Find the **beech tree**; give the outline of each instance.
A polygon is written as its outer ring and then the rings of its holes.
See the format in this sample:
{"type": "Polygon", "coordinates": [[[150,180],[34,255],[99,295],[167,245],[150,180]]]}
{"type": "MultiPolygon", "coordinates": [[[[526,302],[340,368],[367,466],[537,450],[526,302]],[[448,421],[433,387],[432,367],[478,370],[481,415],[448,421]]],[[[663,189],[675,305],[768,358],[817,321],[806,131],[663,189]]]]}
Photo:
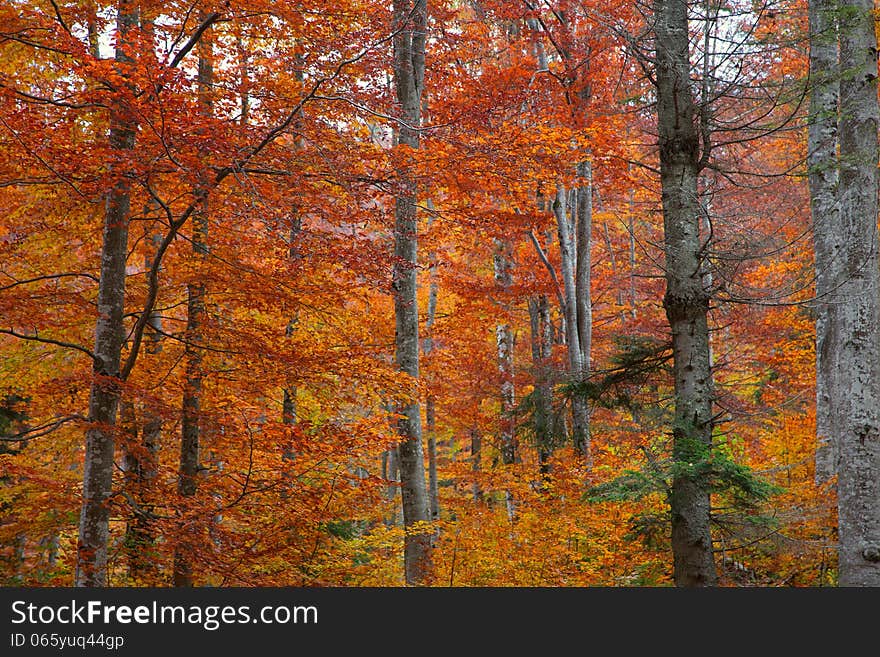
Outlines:
{"type": "MultiPolygon", "coordinates": [[[[417,290],[418,217],[417,213],[418,181],[407,163],[399,171],[399,192],[395,199],[393,290],[396,328],[395,339],[395,361],[398,367],[417,382],[419,375],[419,320],[417,290]]],[[[399,408],[398,432],[401,438],[398,448],[404,526],[407,530],[405,542],[405,569],[407,583],[423,583],[430,575],[431,533],[425,529],[419,530],[418,525],[429,520],[429,503],[426,489],[419,395],[415,394],[399,408]]],[[[414,150],[419,149],[422,94],[425,76],[425,48],[427,40],[427,0],[396,0],[394,4],[394,82],[400,113],[397,130],[399,145],[414,150]]],[[[403,151],[404,161],[414,158],[414,153],[403,151]]]]}
{"type": "Polygon", "coordinates": [[[830,332],[829,314],[838,297],[842,266],[838,198],[839,172],[837,163],[840,71],[838,63],[837,3],[813,0],[809,4],[810,63],[810,105],[808,135],[808,164],[816,275],[816,430],[818,443],[816,453],[816,479],[821,482],[829,480],[836,472],[837,448],[835,441],[835,425],[831,416],[831,398],[837,366],[833,360],[836,350],[833,345],[836,339],[830,332]]]}
{"type": "Polygon", "coordinates": [[[840,584],[844,586],[877,586],[880,582],[880,377],[880,315],[880,261],[878,257],[877,199],[878,127],[880,120],[877,93],[877,47],[873,2],[840,2],[840,147],[839,217],[842,242],[842,270],[838,288],[823,337],[833,354],[830,360],[838,369],[830,384],[830,417],[838,437],[839,463],[838,472],[839,555],[840,584]]]}

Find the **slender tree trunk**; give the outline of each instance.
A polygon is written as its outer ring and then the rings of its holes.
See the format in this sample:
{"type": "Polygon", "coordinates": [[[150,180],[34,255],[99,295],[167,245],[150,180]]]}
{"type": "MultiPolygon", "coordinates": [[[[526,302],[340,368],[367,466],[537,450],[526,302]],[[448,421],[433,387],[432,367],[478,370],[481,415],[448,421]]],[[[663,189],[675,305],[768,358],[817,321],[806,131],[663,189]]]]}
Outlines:
{"type": "Polygon", "coordinates": [[[838,475],[839,580],[840,586],[880,586],[880,331],[880,298],[880,262],[878,258],[878,132],[880,117],[877,93],[877,46],[873,0],[858,0],[840,4],[840,62],[842,74],[840,85],[840,214],[841,234],[844,241],[843,275],[838,295],[841,301],[831,306],[825,339],[831,341],[838,374],[833,381],[831,419],[838,427],[839,470],[838,475]]]}
{"type": "MultiPolygon", "coordinates": [[[[126,166],[110,163],[110,170],[117,178],[106,197],[94,350],[95,358],[89,401],[89,428],[86,434],[82,502],[79,524],[75,585],[79,587],[104,587],[108,581],[109,499],[111,495],[115,445],[114,436],[120,389],[120,364],[124,333],[123,318],[130,209],[130,183],[124,175],[126,166]]],[[[118,4],[117,24],[118,36],[115,58],[121,73],[125,75],[124,65],[133,62],[133,52],[127,52],[132,32],[138,27],[139,15],[136,3],[123,1],[118,4]]],[[[125,107],[118,105],[111,108],[109,140],[112,148],[120,154],[120,161],[134,148],[136,125],[125,107]]]]}
{"type": "MultiPolygon", "coordinates": [[[[385,495],[387,500],[393,500],[397,497],[400,479],[397,448],[394,448],[383,452],[381,460],[382,479],[390,483],[385,490],[385,495]]],[[[397,506],[384,520],[385,527],[392,527],[401,525],[400,510],[397,506]]]]}
{"type": "MultiPolygon", "coordinates": [[[[438,476],[437,469],[436,400],[433,393],[429,392],[426,398],[426,428],[428,440],[428,490],[430,517],[434,520],[439,519],[440,514],[438,476]]],[[[427,357],[434,349],[433,330],[436,315],[437,300],[439,288],[437,280],[437,260],[436,253],[432,251],[429,255],[429,291],[426,321],[426,331],[427,335],[424,341],[424,352],[427,357]]]]}
{"type": "MultiPolygon", "coordinates": [[[[500,439],[502,462],[507,465],[515,463],[517,459],[515,428],[515,393],[513,363],[513,334],[509,323],[506,319],[496,325],[497,360],[501,382],[501,400],[500,439]]],[[[493,265],[495,285],[502,297],[506,297],[512,286],[512,246],[509,241],[496,239],[494,243],[493,265]]],[[[503,302],[505,309],[507,304],[503,302]]]]}
{"type": "MultiPolygon", "coordinates": [[[[419,342],[417,290],[417,216],[416,207],[418,186],[411,171],[404,166],[400,171],[399,191],[395,201],[395,262],[393,268],[393,282],[396,325],[396,365],[415,380],[419,378],[419,342]]],[[[408,584],[421,584],[426,582],[432,570],[432,533],[427,531],[412,531],[413,526],[429,520],[429,504],[426,492],[420,408],[414,385],[412,399],[399,409],[398,433],[401,439],[398,448],[404,525],[407,530],[405,541],[405,579],[408,584]]],[[[395,35],[393,39],[395,88],[402,119],[398,132],[399,145],[418,150],[420,141],[421,100],[424,81],[427,20],[427,0],[394,0],[393,6],[395,35]]]]}
{"type": "Polygon", "coordinates": [[[628,199],[628,215],[627,219],[628,223],[629,253],[629,296],[630,314],[633,319],[637,318],[636,297],[636,250],[635,227],[635,207],[634,190],[630,188],[628,199]]]}
{"type": "MultiPolygon", "coordinates": [[[[496,325],[496,338],[497,358],[500,380],[501,405],[499,422],[500,426],[499,434],[502,463],[510,466],[517,462],[518,454],[516,435],[516,405],[513,362],[513,333],[506,317],[504,321],[496,325]]],[[[509,240],[495,239],[494,243],[493,264],[496,288],[505,300],[503,304],[506,315],[507,303],[506,299],[512,285],[512,246],[509,240]]],[[[512,492],[508,488],[505,492],[505,503],[508,516],[511,521],[516,517],[516,501],[512,492]]]]}
{"type": "MultiPolygon", "coordinates": [[[[154,551],[155,543],[155,531],[151,514],[153,510],[155,494],[154,486],[158,476],[159,454],[162,425],[162,418],[148,399],[141,405],[140,442],[137,441],[138,426],[134,404],[127,408],[124,400],[120,412],[124,423],[127,414],[130,418],[126,430],[132,437],[126,441],[127,448],[124,455],[125,486],[132,505],[132,513],[127,523],[125,540],[130,580],[140,584],[152,582],[158,571],[157,556],[154,551]]],[[[148,337],[146,348],[148,354],[157,355],[162,351],[161,317],[153,311],[148,322],[148,337]]],[[[152,265],[152,256],[145,257],[144,270],[149,271],[152,265]]],[[[156,234],[151,241],[155,247],[161,238],[156,234]]]]}
{"type": "Polygon", "coordinates": [[[148,534],[145,530],[149,521],[144,515],[145,511],[141,504],[143,497],[144,467],[148,458],[138,443],[138,425],[134,403],[123,398],[119,407],[119,420],[123,435],[123,470],[125,474],[125,488],[129,502],[132,506],[132,514],[125,529],[125,552],[128,563],[129,577],[135,585],[143,583],[143,576],[153,559],[145,540],[148,534]]]}
{"type": "MultiPolygon", "coordinates": [[[[298,423],[297,408],[297,387],[294,381],[288,381],[283,390],[282,409],[282,422],[290,427],[298,423]]],[[[300,260],[301,256],[298,246],[298,241],[302,228],[302,220],[299,214],[299,207],[294,207],[292,211],[294,216],[292,220],[289,235],[289,245],[288,254],[290,259],[295,262],[300,260]]],[[[285,337],[292,337],[299,320],[298,314],[294,314],[285,328],[285,337]]],[[[282,455],[285,460],[292,460],[295,456],[293,448],[289,446],[282,455]]]]}
{"type": "Polygon", "coordinates": [[[534,427],[537,446],[540,473],[542,480],[550,474],[549,460],[553,449],[552,412],[552,387],[550,379],[550,365],[549,361],[552,351],[552,328],[550,324],[549,305],[546,295],[539,295],[529,299],[529,307],[532,362],[535,379],[535,396],[534,427]]]}
{"type": "Polygon", "coordinates": [[[482,441],[482,437],[478,429],[470,429],[470,443],[471,467],[474,474],[474,479],[472,487],[472,494],[475,504],[483,501],[483,493],[478,478],[478,476],[481,471],[482,441]]]}
{"type": "Polygon", "coordinates": [[[837,473],[837,448],[833,421],[830,414],[832,405],[830,394],[835,388],[834,380],[837,368],[834,361],[836,337],[829,334],[829,311],[838,298],[838,286],[842,283],[843,248],[837,195],[839,182],[837,152],[839,85],[837,18],[837,0],[811,0],[809,4],[810,62],[811,91],[808,136],[808,161],[816,279],[816,426],[817,443],[815,475],[816,483],[824,483],[837,473]]]}
{"type": "MultiPolygon", "coordinates": [[[[299,204],[295,203],[291,209],[291,221],[288,239],[288,256],[293,263],[300,261],[302,257],[299,247],[299,240],[302,229],[302,213],[299,204]]],[[[282,423],[292,426],[297,423],[297,388],[295,382],[289,380],[283,391],[282,410],[282,423]]],[[[303,58],[301,54],[296,54],[295,61],[298,66],[294,75],[299,83],[303,83],[304,79],[303,64],[303,58]]],[[[285,330],[285,337],[292,337],[299,319],[297,313],[289,320],[285,330]]],[[[295,123],[298,130],[302,130],[302,111],[301,109],[295,123]]],[[[303,137],[298,137],[295,143],[296,149],[300,150],[304,147],[303,137]]],[[[287,449],[283,458],[290,460],[294,455],[292,449],[287,449]]],[[[244,118],[247,102],[243,97],[242,102],[242,111],[244,118]]],[[[243,54],[242,59],[246,61],[243,54]]],[[[245,76],[246,72],[241,73],[245,76]]]]}
{"type": "MultiPolygon", "coordinates": [[[[584,382],[589,377],[591,364],[592,322],[591,290],[592,204],[592,165],[587,159],[577,165],[579,184],[576,197],[577,201],[575,216],[576,223],[575,234],[575,294],[577,309],[577,331],[580,368],[577,372],[577,381],[584,382]]],[[[586,398],[576,397],[573,402],[574,413],[575,447],[578,453],[585,459],[587,466],[591,468],[590,411],[586,398]]]]}
{"type": "MultiPolygon", "coordinates": [[[[203,431],[201,418],[204,352],[202,348],[205,339],[204,326],[207,317],[205,303],[206,288],[204,281],[197,278],[188,284],[187,324],[186,329],[186,357],[178,488],[178,493],[184,497],[195,497],[198,487],[198,475],[200,468],[200,453],[203,431]]],[[[204,118],[210,118],[212,111],[213,57],[210,27],[198,43],[198,96],[200,112],[204,118]]],[[[193,215],[193,247],[194,259],[200,270],[205,263],[208,250],[209,203],[207,193],[202,193],[200,206],[193,215]]],[[[193,541],[190,536],[179,541],[175,549],[173,579],[174,587],[189,587],[193,585],[193,541]]]]}
{"type": "Polygon", "coordinates": [[[673,425],[673,459],[680,466],[674,476],[671,490],[672,542],[675,584],[679,586],[714,586],[717,582],[710,529],[710,497],[700,479],[692,473],[692,465],[710,457],[712,438],[712,410],[713,398],[708,329],[709,292],[702,285],[700,214],[697,184],[700,163],[700,150],[696,111],[690,81],[689,42],[687,4],[684,0],[655,0],[656,78],[666,277],[665,309],[672,334],[675,411],[673,425]]]}

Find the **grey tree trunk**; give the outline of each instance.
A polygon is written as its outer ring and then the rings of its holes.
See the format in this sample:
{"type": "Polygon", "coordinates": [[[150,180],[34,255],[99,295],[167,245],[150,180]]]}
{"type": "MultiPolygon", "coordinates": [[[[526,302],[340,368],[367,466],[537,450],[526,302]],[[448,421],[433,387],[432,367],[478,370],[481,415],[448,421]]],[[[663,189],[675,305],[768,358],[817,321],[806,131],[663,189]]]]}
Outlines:
{"type": "Polygon", "coordinates": [[[688,467],[709,458],[712,441],[712,413],[713,397],[708,328],[709,293],[702,285],[700,214],[697,184],[700,165],[700,149],[696,109],[690,82],[689,42],[687,4],[684,0],[654,0],[657,102],[664,236],[666,289],[664,304],[672,335],[674,384],[673,459],[680,466],[674,476],[670,495],[674,580],[677,586],[714,586],[717,582],[710,529],[710,497],[699,479],[688,467]]]}
{"type": "MultiPolygon", "coordinates": [[[[584,347],[589,345],[591,328],[590,315],[588,310],[590,278],[589,273],[589,228],[587,224],[591,219],[591,205],[587,198],[589,191],[578,191],[575,197],[575,207],[569,212],[568,195],[564,187],[559,185],[553,206],[560,251],[560,271],[563,285],[564,303],[563,312],[569,373],[574,381],[582,381],[587,375],[584,347]],[[587,261],[582,265],[577,264],[579,255],[587,261]],[[582,338],[580,334],[582,327],[588,333],[582,338]],[[586,235],[580,245],[577,239],[586,235]],[[582,213],[585,221],[581,223],[582,213]],[[584,319],[579,317],[584,312],[584,319]]],[[[573,443],[577,452],[585,456],[589,456],[589,410],[585,399],[575,396],[572,400],[572,433],[573,443]]]]}
{"type": "MultiPolygon", "coordinates": [[[[419,378],[419,337],[417,291],[417,214],[416,209],[418,186],[410,171],[404,165],[399,172],[399,190],[395,200],[395,214],[393,284],[396,328],[395,359],[398,368],[415,379],[419,378]]],[[[429,504],[426,492],[419,397],[414,386],[411,401],[399,407],[398,433],[401,439],[398,448],[404,526],[407,530],[404,548],[405,579],[408,584],[422,584],[429,578],[432,568],[432,533],[428,531],[412,531],[413,526],[429,520],[429,504]]],[[[400,105],[399,144],[418,150],[420,141],[421,100],[424,81],[427,20],[427,0],[393,0],[393,23],[394,79],[397,98],[400,105]]]]}
{"type": "Polygon", "coordinates": [[[809,8],[810,57],[809,61],[811,87],[808,138],[808,169],[814,246],[816,309],[816,425],[817,445],[815,467],[816,483],[826,482],[837,473],[837,449],[831,414],[831,393],[835,388],[834,378],[838,368],[834,361],[836,337],[829,335],[829,312],[838,297],[838,287],[842,281],[841,268],[843,264],[839,209],[837,193],[839,180],[837,154],[839,83],[837,17],[837,0],[810,0],[809,8]]]}
{"type": "MultiPolygon", "coordinates": [[[[187,285],[188,298],[185,354],[186,358],[179,469],[178,492],[183,497],[194,497],[198,488],[198,476],[200,468],[200,450],[202,439],[202,408],[204,326],[206,319],[205,295],[206,289],[203,280],[194,280],[187,285]]],[[[198,97],[200,113],[208,118],[212,112],[213,61],[211,31],[209,26],[198,44],[198,97]]],[[[193,214],[193,251],[197,262],[204,263],[207,250],[209,205],[208,196],[205,192],[201,197],[200,205],[193,214]]],[[[185,539],[178,542],[174,552],[173,582],[175,587],[189,587],[193,585],[192,543],[185,539]]],[[[202,186],[207,188],[207,179],[202,186]]]]}
{"type": "Polygon", "coordinates": [[[840,214],[841,234],[844,241],[843,280],[836,296],[841,301],[830,306],[826,338],[838,371],[830,393],[832,422],[838,425],[839,470],[838,474],[839,582],[840,586],[880,586],[880,377],[880,314],[878,308],[880,289],[880,270],[878,266],[878,124],[880,120],[877,93],[877,46],[873,0],[858,0],[840,4],[840,64],[842,73],[840,85],[840,214]]]}
{"type": "MultiPolygon", "coordinates": [[[[82,502],[79,524],[75,581],[76,587],[104,587],[108,582],[109,499],[111,495],[115,445],[114,435],[120,391],[120,366],[124,332],[123,317],[130,209],[130,183],[124,175],[124,166],[110,163],[110,171],[119,177],[106,195],[95,335],[93,378],[90,388],[88,415],[90,428],[86,433],[82,502]]],[[[120,160],[124,162],[125,154],[135,147],[136,124],[126,108],[118,105],[111,108],[109,139],[111,147],[120,154],[120,160]]],[[[136,3],[123,0],[118,5],[117,23],[118,37],[115,58],[117,65],[133,63],[133,53],[127,52],[132,32],[138,28],[139,14],[136,3]]],[[[121,74],[125,75],[124,66],[119,66],[121,74]]]]}

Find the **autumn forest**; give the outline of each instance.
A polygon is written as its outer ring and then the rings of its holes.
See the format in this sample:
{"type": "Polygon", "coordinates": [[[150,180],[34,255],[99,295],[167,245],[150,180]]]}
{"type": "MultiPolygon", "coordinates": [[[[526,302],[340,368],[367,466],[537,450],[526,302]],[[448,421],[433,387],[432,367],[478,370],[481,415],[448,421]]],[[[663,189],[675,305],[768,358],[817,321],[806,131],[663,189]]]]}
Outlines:
{"type": "Polygon", "coordinates": [[[0,583],[17,587],[785,587],[880,586],[880,253],[878,249],[878,164],[877,13],[869,0],[225,0],[7,0],[0,13],[0,583]]]}

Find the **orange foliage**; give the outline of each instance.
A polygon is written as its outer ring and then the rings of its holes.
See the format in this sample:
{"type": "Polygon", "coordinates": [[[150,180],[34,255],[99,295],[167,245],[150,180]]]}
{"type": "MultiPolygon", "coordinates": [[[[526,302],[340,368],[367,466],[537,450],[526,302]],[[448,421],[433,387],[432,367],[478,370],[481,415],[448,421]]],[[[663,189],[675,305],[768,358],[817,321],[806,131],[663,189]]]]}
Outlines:
{"type": "MultiPolygon", "coordinates": [[[[666,586],[672,583],[667,501],[660,484],[637,499],[599,500],[590,492],[629,471],[648,471],[668,452],[671,382],[663,363],[592,401],[593,469],[588,472],[566,443],[556,445],[544,480],[526,427],[520,430],[518,464],[502,466],[498,442],[501,402],[494,327],[509,322],[515,336],[514,373],[518,401],[534,390],[527,299],[536,294],[551,299],[554,383],[564,385],[565,354],[554,280],[527,237],[555,231],[552,210],[536,202],[575,182],[574,162],[593,161],[592,293],[594,381],[616,372],[622,352],[636,344],[662,350],[668,338],[663,312],[662,230],[649,87],[623,35],[639,33],[641,19],[627,3],[553,2],[554,11],[501,1],[432,3],[422,147],[417,151],[395,147],[388,2],[227,2],[212,29],[216,59],[212,117],[199,112],[194,53],[173,61],[198,24],[187,3],[143,1],[137,58],[121,76],[112,64],[113,10],[71,0],[53,10],[15,0],[0,9],[5,38],[0,44],[0,317],[0,396],[25,419],[0,423],[2,437],[31,429],[28,440],[0,444],[0,581],[17,585],[70,585],[74,562],[99,265],[103,199],[119,169],[133,185],[123,361],[133,356],[133,331],[151,296],[147,273],[165,239],[153,311],[162,332],[148,331],[121,394],[134,413],[130,426],[118,421],[111,529],[111,584],[166,586],[176,545],[191,547],[197,584],[224,586],[398,586],[403,584],[399,494],[387,457],[395,442],[393,402],[411,388],[393,364],[395,334],[391,291],[393,204],[399,160],[412,161],[421,189],[420,305],[426,323],[431,262],[439,292],[430,350],[421,361],[421,393],[436,399],[440,518],[435,523],[433,586],[666,586]],[[207,286],[201,417],[204,432],[198,493],[184,498],[176,490],[184,369],[187,283],[207,286]],[[142,492],[131,488],[122,467],[124,451],[145,455],[143,430],[150,419],[161,423],[157,473],[142,492]],[[121,102],[139,126],[131,157],[111,168],[107,107],[121,102]],[[210,181],[208,257],[194,258],[192,221],[178,224],[206,181],[210,181]],[[126,527],[146,517],[154,542],[142,548],[156,569],[133,575],[126,527]],[[506,237],[513,245],[513,287],[501,292],[492,279],[492,237],[506,237]],[[297,422],[282,421],[283,391],[295,390],[297,422]],[[472,435],[483,438],[478,469],[471,451],[472,435]],[[89,29],[99,36],[100,53],[90,52],[89,29]],[[537,70],[539,47],[548,55],[548,70],[537,70]]],[[[717,563],[724,585],[824,586],[835,580],[833,489],[814,486],[814,333],[807,304],[812,282],[805,181],[795,175],[805,150],[803,130],[773,132],[761,141],[731,129],[717,153],[720,168],[749,176],[706,171],[704,185],[712,205],[713,350],[719,410],[718,440],[727,455],[780,489],[748,513],[724,513],[731,499],[718,493],[717,563]]],[[[774,42],[774,77],[791,80],[803,74],[805,54],[794,46],[803,26],[780,15],[754,32],[759,43],[774,42]]],[[[725,98],[715,118],[759,117],[762,100],[725,98]]],[[[783,98],[761,122],[803,113],[797,98],[783,98]]],[[[550,239],[546,255],[558,271],[558,254],[550,239]]]]}

